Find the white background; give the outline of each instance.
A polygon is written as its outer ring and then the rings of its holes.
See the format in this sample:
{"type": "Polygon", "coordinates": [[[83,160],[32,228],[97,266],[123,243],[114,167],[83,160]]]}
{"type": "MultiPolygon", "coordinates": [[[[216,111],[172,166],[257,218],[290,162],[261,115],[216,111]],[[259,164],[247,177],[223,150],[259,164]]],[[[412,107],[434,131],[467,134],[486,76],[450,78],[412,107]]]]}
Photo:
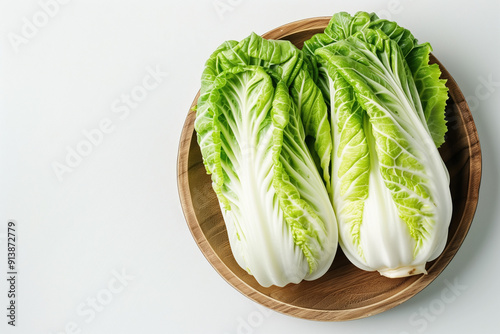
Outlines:
{"type": "Polygon", "coordinates": [[[498,137],[500,121],[500,10],[499,1],[388,1],[208,0],[204,1],[126,0],[72,0],[51,8],[52,17],[43,14],[42,4],[52,0],[0,0],[0,333],[397,333],[447,333],[495,332],[498,328],[500,228],[499,183],[500,150],[498,137]],[[311,322],[264,310],[229,286],[211,267],[194,242],[183,216],[177,193],[176,161],[179,137],[189,107],[200,86],[200,77],[206,57],[225,39],[242,39],[253,31],[260,34],[285,23],[304,18],[329,15],[344,10],[353,13],[359,10],[374,11],[409,28],[420,41],[430,41],[435,53],[456,80],[469,101],[481,140],[484,168],[478,209],[470,232],[454,260],[434,282],[415,297],[393,309],[370,318],[342,323],[311,322]],[[7,302],[5,233],[8,219],[17,220],[19,237],[18,320],[15,328],[6,325],[7,302]],[[144,79],[149,80],[147,95],[131,109],[121,101],[123,96],[140,90],[144,79]],[[95,144],[85,146],[85,132],[95,133],[103,121],[108,123],[102,138],[94,137],[95,144]],[[66,159],[77,147],[89,153],[80,160],[71,160],[73,168],[68,167],[66,159]],[[447,284],[459,284],[455,295],[442,299],[447,284]],[[105,304],[93,311],[89,303],[98,296],[105,304]],[[148,78],[148,71],[158,71],[157,84],[148,78]],[[67,166],[58,176],[53,166],[67,166]],[[124,283],[115,279],[124,272],[124,283]]]}

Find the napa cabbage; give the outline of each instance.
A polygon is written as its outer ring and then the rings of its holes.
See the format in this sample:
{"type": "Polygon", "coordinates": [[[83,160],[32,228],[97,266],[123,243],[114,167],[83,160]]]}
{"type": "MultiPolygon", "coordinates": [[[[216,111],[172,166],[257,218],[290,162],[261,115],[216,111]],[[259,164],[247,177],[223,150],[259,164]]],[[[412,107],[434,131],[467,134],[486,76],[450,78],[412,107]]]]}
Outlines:
{"type": "Polygon", "coordinates": [[[332,142],[325,101],[311,74],[311,67],[303,53],[287,41],[268,41],[253,34],[241,42],[229,41],[222,44],[208,59],[202,77],[202,84],[195,123],[195,129],[206,169],[212,178],[212,185],[219,201],[233,255],[239,265],[255,278],[262,286],[281,285],[319,278],[329,269],[337,250],[338,236],[336,219],[325,184],[329,177],[332,142]],[[307,146],[306,137],[312,145],[307,146]],[[310,154],[309,146],[315,155],[310,154]]]}
{"type": "Polygon", "coordinates": [[[352,17],[344,12],[334,16],[324,34],[317,35],[305,43],[304,47],[318,65],[316,79],[329,104],[333,146],[331,165],[331,182],[330,193],[339,226],[339,242],[348,259],[362,270],[376,270],[387,277],[402,277],[426,272],[425,264],[440,255],[444,248],[452,212],[452,204],[449,186],[449,175],[437,148],[443,143],[446,130],[444,111],[447,93],[444,80],[439,79],[439,67],[428,64],[430,44],[419,44],[409,31],[385,20],[378,19],[374,14],[359,13],[352,17]]]}

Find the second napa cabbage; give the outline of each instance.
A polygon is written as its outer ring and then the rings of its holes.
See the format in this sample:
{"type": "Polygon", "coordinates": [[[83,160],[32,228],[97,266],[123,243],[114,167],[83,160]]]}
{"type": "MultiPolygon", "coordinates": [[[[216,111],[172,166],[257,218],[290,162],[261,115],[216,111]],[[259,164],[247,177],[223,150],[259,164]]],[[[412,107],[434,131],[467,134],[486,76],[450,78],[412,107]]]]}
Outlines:
{"type": "Polygon", "coordinates": [[[444,111],[447,95],[445,81],[441,80],[438,66],[429,64],[430,44],[419,44],[409,31],[392,22],[379,19],[376,15],[360,12],[353,17],[346,13],[335,14],[324,33],[315,36],[304,44],[304,48],[318,64],[317,81],[323,92],[329,105],[333,147],[332,153],[330,194],[339,224],[339,242],[348,259],[361,269],[379,272],[387,277],[402,277],[426,272],[425,264],[439,256],[445,246],[452,210],[448,173],[437,149],[444,141],[446,127],[444,111]]]}

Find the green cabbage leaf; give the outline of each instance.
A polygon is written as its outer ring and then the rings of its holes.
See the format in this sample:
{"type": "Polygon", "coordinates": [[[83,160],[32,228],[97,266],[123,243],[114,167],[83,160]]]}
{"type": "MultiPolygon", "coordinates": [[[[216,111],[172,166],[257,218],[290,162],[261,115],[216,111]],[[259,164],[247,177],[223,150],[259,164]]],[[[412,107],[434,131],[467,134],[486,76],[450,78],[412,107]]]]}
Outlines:
{"type": "MultiPolygon", "coordinates": [[[[400,26],[395,22],[380,18],[374,13],[359,12],[352,16],[344,11],[334,15],[323,33],[314,35],[310,40],[305,41],[303,49],[315,62],[314,54],[317,49],[347,38],[357,33],[368,29],[379,30],[392,40],[397,43],[408,65],[415,83],[422,106],[424,117],[436,146],[440,147],[444,142],[444,137],[447,130],[444,112],[448,95],[448,90],[446,86],[446,80],[440,78],[441,73],[437,64],[429,64],[429,56],[432,49],[429,43],[420,44],[410,31],[400,26]]],[[[329,98],[329,91],[327,87],[327,76],[320,68],[317,83],[322,90],[324,95],[329,98]]]]}

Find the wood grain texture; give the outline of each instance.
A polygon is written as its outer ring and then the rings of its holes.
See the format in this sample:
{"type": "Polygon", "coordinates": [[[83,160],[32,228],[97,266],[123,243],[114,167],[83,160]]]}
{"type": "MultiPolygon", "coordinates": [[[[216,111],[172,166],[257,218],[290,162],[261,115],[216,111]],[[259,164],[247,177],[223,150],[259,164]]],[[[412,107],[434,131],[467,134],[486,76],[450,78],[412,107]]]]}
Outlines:
{"type": "MultiPolygon", "coordinates": [[[[440,65],[442,77],[448,80],[449,98],[446,109],[449,130],[440,152],[450,173],[452,197],[454,208],[446,247],[440,257],[427,264],[428,275],[421,275],[404,278],[392,279],[381,276],[376,272],[362,271],[350,263],[339,248],[333,264],[327,273],[318,280],[279,287],[265,288],[259,285],[255,279],[238,266],[231,252],[225,227],[216,196],[211,187],[211,178],[206,173],[194,130],[195,112],[191,109],[196,105],[198,94],[195,98],[186,119],[180,142],[178,157],[178,185],[181,202],[185,217],[194,239],[205,256],[214,268],[226,281],[243,294],[255,301],[274,310],[293,316],[307,319],[325,321],[338,321],[358,319],[380,313],[404,302],[423,289],[437,277],[452,259],[461,245],[470,227],[477,205],[481,174],[481,151],[477,132],[468,106],[458,86],[446,69],[432,54],[431,61],[440,65]]],[[[322,31],[329,21],[330,17],[321,17],[294,22],[275,29],[263,35],[267,39],[288,39],[297,46],[302,47],[303,42],[314,34],[322,31]]]]}

